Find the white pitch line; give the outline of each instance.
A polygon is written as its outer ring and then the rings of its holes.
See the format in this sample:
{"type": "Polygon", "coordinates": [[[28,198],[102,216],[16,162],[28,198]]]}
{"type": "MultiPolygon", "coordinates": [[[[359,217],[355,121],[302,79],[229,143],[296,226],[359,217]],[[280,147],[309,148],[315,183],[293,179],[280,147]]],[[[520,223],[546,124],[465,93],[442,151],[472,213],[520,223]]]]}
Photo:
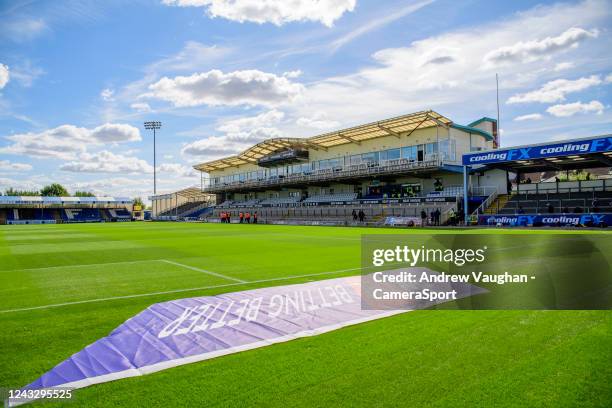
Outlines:
{"type": "Polygon", "coordinates": [[[7,313],[46,309],[72,305],[92,303],[108,301],[152,296],[185,292],[211,289],[238,286],[262,283],[303,278],[308,277],[326,275],[338,273],[366,269],[370,268],[360,268],[354,268],[339,270],[292,276],[257,280],[242,283],[242,282],[224,284],[201,287],[180,289],[140,294],[128,295],[112,297],[94,299],[54,304],[33,307],[14,309],[0,310],[0,313],[7,313]]]}
{"type": "Polygon", "coordinates": [[[191,266],[172,261],[164,259],[161,260],[161,262],[164,262],[170,264],[188,269],[195,271],[222,278],[228,280],[230,280],[241,283],[247,283],[247,281],[246,281],[221,274],[206,270],[191,266]]]}
{"type": "Polygon", "coordinates": [[[34,268],[28,268],[9,270],[0,270],[0,273],[5,273],[27,271],[35,271],[40,270],[59,269],[72,268],[87,267],[102,266],[109,265],[130,264],[150,262],[163,262],[166,260],[160,259],[152,259],[148,260],[124,261],[102,263],[86,264],[67,265],[55,266],[42,267],[34,268]]]}

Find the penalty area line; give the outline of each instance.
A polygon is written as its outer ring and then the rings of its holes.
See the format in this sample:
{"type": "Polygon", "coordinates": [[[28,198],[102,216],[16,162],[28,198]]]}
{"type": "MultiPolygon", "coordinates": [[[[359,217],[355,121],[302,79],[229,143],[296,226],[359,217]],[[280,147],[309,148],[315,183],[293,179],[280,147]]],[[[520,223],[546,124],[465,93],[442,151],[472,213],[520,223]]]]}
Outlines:
{"type": "Polygon", "coordinates": [[[37,310],[82,304],[102,302],[115,300],[128,299],[161,295],[211,289],[239,286],[245,286],[253,284],[295,279],[334,274],[339,273],[366,269],[370,269],[370,267],[363,268],[353,268],[315,273],[257,280],[245,282],[240,282],[200,287],[179,289],[139,294],[110,297],[93,299],[53,304],[31,307],[4,310],[0,310],[0,314],[27,311],[37,310]]]}
{"type": "Polygon", "coordinates": [[[181,267],[195,271],[225,279],[226,280],[230,280],[241,283],[247,283],[249,282],[236,278],[235,278],[214,272],[195,267],[183,264],[177,262],[164,259],[162,259],[159,261],[173,265],[181,267]]]}

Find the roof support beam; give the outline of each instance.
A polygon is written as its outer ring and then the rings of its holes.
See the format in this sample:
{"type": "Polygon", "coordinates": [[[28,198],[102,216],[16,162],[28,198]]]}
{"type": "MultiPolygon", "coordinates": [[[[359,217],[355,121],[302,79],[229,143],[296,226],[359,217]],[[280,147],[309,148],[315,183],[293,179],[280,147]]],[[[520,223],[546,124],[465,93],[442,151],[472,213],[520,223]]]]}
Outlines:
{"type": "Polygon", "coordinates": [[[608,166],[612,167],[612,160],[608,157],[604,155],[597,155],[593,157],[598,161],[608,166]]]}
{"type": "Polygon", "coordinates": [[[351,143],[356,143],[357,145],[361,145],[361,141],[357,140],[343,134],[344,133],[338,132],[337,131],[337,135],[341,138],[348,141],[353,142],[351,143]]]}
{"type": "Polygon", "coordinates": [[[429,116],[427,114],[426,117],[414,128],[407,134],[407,138],[408,137],[424,123],[428,120],[429,120],[429,116]]]}
{"type": "Polygon", "coordinates": [[[398,139],[402,136],[400,134],[384,126],[383,126],[379,123],[377,123],[377,127],[382,130],[393,136],[397,137],[398,139]]]}
{"type": "Polygon", "coordinates": [[[553,162],[545,160],[532,160],[533,163],[545,166],[551,167],[559,171],[563,170],[562,167],[553,162]]]}
{"type": "Polygon", "coordinates": [[[445,129],[449,129],[449,124],[447,124],[430,115],[429,116],[429,112],[426,116],[429,120],[431,120],[440,126],[444,127],[445,129]]]}

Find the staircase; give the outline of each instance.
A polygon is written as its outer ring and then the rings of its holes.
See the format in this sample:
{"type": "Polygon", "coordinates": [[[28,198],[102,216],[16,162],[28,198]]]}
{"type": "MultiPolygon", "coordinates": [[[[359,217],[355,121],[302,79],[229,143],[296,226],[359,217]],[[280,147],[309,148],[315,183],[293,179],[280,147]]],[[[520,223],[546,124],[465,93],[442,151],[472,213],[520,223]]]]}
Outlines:
{"type": "Polygon", "coordinates": [[[496,197],[496,198],[491,204],[485,211],[484,213],[487,214],[497,214],[499,210],[503,209],[512,196],[508,194],[501,194],[496,197]]]}
{"type": "Polygon", "coordinates": [[[109,222],[111,221],[111,217],[109,217],[109,212],[111,216],[114,214],[110,213],[111,210],[101,209],[100,209],[100,213],[102,217],[105,222],[109,222]]]}
{"type": "Polygon", "coordinates": [[[52,214],[57,224],[62,222],[61,211],[63,210],[52,210],[52,214]]]}

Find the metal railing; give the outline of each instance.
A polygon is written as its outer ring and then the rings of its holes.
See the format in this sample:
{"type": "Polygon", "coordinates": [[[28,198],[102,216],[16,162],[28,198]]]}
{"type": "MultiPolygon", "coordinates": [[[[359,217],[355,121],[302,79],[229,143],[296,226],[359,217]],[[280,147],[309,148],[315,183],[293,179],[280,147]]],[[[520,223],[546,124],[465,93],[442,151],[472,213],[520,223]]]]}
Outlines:
{"type": "Polygon", "coordinates": [[[497,199],[498,195],[497,189],[494,189],[494,191],[479,205],[471,215],[472,216],[483,214],[490,205],[497,199]]]}
{"type": "Polygon", "coordinates": [[[284,185],[303,184],[322,182],[335,181],[357,177],[387,175],[408,171],[433,170],[439,167],[441,163],[438,159],[423,161],[414,161],[412,162],[407,159],[399,159],[395,160],[390,160],[383,164],[376,162],[366,164],[352,165],[315,171],[311,174],[297,174],[263,180],[240,181],[229,184],[216,184],[203,187],[203,192],[212,193],[216,193],[255,188],[275,187],[284,185]]]}

